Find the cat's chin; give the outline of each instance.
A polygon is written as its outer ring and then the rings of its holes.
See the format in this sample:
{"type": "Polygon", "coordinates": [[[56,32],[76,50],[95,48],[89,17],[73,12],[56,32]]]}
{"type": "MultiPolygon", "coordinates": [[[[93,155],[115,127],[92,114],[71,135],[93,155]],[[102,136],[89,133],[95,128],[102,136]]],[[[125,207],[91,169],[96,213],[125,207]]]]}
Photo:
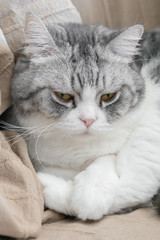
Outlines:
{"type": "Polygon", "coordinates": [[[93,133],[88,132],[90,131],[86,131],[80,134],[83,136],[87,136],[85,137],[89,136],[93,136],[93,133]]]}
{"type": "Polygon", "coordinates": [[[94,135],[94,134],[88,131],[79,132],[81,131],[77,132],[79,131],[75,132],[70,132],[70,135],[80,137],[84,136],[82,137],[89,137],[94,135]]]}
{"type": "Polygon", "coordinates": [[[88,138],[86,137],[90,138],[94,137],[98,135],[104,135],[104,132],[96,131],[90,129],[86,129],[86,130],[74,132],[70,132],[71,135],[79,137],[85,137],[88,138]]]}

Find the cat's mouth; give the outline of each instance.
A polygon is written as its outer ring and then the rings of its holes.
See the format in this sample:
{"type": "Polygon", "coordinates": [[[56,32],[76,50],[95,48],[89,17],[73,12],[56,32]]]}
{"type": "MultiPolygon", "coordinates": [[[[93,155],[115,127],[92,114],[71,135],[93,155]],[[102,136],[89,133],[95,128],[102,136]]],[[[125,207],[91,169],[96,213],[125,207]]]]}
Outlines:
{"type": "Polygon", "coordinates": [[[87,130],[81,134],[84,136],[90,136],[92,134],[87,130]]]}
{"type": "Polygon", "coordinates": [[[73,132],[73,135],[76,135],[78,137],[79,136],[80,137],[84,136],[82,137],[86,137],[93,136],[95,134],[89,129],[84,129],[86,130],[77,131],[73,132]]]}
{"type": "Polygon", "coordinates": [[[92,129],[88,128],[87,129],[80,133],[78,134],[81,136],[87,137],[91,137],[95,135],[96,135],[96,131],[95,133],[92,129]]]}

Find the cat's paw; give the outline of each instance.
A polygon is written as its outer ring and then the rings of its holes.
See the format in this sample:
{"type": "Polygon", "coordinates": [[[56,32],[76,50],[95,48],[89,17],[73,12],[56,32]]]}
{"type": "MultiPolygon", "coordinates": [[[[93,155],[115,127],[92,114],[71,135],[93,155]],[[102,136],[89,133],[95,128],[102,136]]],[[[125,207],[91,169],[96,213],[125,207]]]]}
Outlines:
{"type": "Polygon", "coordinates": [[[51,209],[61,213],[67,214],[71,214],[71,212],[69,208],[69,201],[72,189],[72,182],[70,181],[65,181],[64,179],[48,174],[43,173],[39,173],[37,174],[40,181],[43,189],[43,193],[45,202],[45,206],[51,209]]]}
{"type": "Polygon", "coordinates": [[[107,201],[104,197],[103,193],[95,186],[96,187],[92,187],[92,189],[86,188],[84,190],[80,191],[76,190],[72,197],[72,199],[71,206],[75,216],[84,221],[87,220],[97,220],[101,219],[104,215],[107,215],[108,211],[108,206],[107,201]]]}
{"type": "Polygon", "coordinates": [[[107,215],[109,211],[109,207],[111,206],[111,201],[112,203],[110,196],[108,196],[102,186],[99,186],[95,184],[86,184],[86,183],[82,181],[84,180],[76,182],[73,193],[71,203],[72,212],[73,211],[75,216],[84,221],[87,220],[97,220],[101,219],[104,215],[107,215]]]}

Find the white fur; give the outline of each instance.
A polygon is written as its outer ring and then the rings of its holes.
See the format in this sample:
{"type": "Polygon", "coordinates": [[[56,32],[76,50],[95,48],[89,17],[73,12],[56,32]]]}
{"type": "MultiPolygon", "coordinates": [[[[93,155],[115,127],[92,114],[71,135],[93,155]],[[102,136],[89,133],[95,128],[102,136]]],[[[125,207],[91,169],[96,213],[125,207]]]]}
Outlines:
{"type": "MultiPolygon", "coordinates": [[[[27,141],[30,155],[33,160],[41,162],[38,176],[43,188],[44,197],[46,206],[59,212],[76,216],[83,220],[90,219],[95,220],[99,219],[104,215],[119,212],[126,208],[149,202],[160,186],[160,111],[158,111],[158,105],[160,94],[160,89],[150,84],[146,68],[143,68],[142,74],[146,80],[146,96],[144,101],[135,109],[119,120],[112,124],[107,123],[106,116],[98,106],[95,99],[100,98],[96,93],[95,89],[86,87],[81,96],[75,96],[76,108],[73,108],[62,120],[54,121],[37,114],[34,118],[24,120],[20,125],[25,126],[32,127],[32,134],[36,138],[32,138],[27,141]],[[93,123],[88,130],[81,119],[95,119],[93,123]]],[[[26,36],[26,52],[32,59],[36,63],[38,57],[38,64],[43,61],[43,57],[39,58],[41,52],[45,52],[45,60],[50,61],[50,49],[54,49],[55,54],[55,46],[46,28],[42,22],[34,16],[29,14],[27,19],[25,32],[26,36]]],[[[143,33],[143,27],[140,25],[136,25],[122,32],[108,44],[108,53],[111,59],[118,61],[131,62],[133,55],[138,54],[137,44],[143,33]]],[[[55,100],[59,101],[54,94],[55,100]]]]}
{"type": "MultiPolygon", "coordinates": [[[[57,123],[38,116],[33,119],[30,125],[41,126],[46,134],[43,135],[41,131],[39,137],[28,141],[29,151],[32,159],[39,160],[43,166],[41,168],[38,176],[43,187],[45,202],[46,206],[59,212],[76,216],[83,220],[90,219],[95,220],[100,219],[103,215],[110,214],[121,211],[125,208],[149,202],[160,186],[160,112],[158,108],[160,89],[150,83],[147,73],[144,67],[142,73],[146,81],[146,95],[145,99],[136,110],[131,112],[126,116],[115,124],[111,126],[105,126],[103,135],[99,133],[104,128],[105,117],[97,107],[92,98],[93,92],[88,90],[88,95],[84,93],[82,97],[84,101],[84,106],[80,105],[67,116],[63,125],[67,129],[62,129],[62,123],[57,123]],[[78,118],[83,115],[87,118],[97,118],[88,131],[82,121],[78,118]],[[53,128],[50,127],[52,123],[53,128]],[[72,133],[68,133],[72,130],[72,133]]],[[[27,124],[23,122],[24,127],[27,124]]]]}

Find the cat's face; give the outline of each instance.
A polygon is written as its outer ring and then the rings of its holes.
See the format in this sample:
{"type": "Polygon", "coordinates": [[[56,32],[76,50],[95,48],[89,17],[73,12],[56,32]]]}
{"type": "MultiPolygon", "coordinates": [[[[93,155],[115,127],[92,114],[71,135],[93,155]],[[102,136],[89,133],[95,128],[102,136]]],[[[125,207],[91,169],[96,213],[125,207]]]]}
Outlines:
{"type": "Polygon", "coordinates": [[[53,28],[48,31],[40,21],[32,16],[29,17],[32,19],[27,22],[26,47],[25,51],[27,56],[20,57],[16,67],[12,83],[12,94],[15,104],[19,104],[20,112],[19,118],[27,117],[32,119],[37,113],[51,119],[56,122],[55,127],[61,131],[70,134],[82,134],[86,133],[95,134],[103,134],[111,130],[113,124],[122,119],[131,111],[137,107],[141,101],[144,91],[144,83],[142,78],[138,71],[133,64],[133,57],[137,52],[136,46],[143,32],[143,26],[137,25],[122,32],[113,32],[102,27],[70,24],[65,26],[54,25],[53,28]]]}

